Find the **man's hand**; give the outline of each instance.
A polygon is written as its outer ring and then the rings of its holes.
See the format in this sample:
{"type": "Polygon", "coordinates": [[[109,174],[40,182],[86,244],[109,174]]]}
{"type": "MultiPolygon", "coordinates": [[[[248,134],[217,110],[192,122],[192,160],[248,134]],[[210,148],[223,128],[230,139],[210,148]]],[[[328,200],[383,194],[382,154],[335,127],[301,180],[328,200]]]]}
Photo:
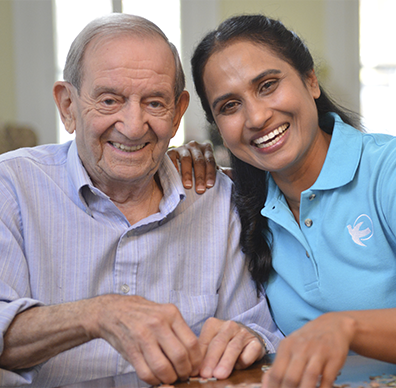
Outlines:
{"type": "Polygon", "coordinates": [[[184,320],[176,306],[169,304],[158,304],[137,296],[106,295],[97,298],[97,320],[100,325],[94,325],[93,336],[97,338],[102,338],[109,342],[122,356],[134,366],[139,378],[154,386],[163,383],[172,383],[178,379],[185,380],[190,376],[198,374],[202,359],[200,347],[197,339],[184,320]]]}
{"type": "Polygon", "coordinates": [[[192,141],[177,148],[172,148],[168,150],[168,154],[178,171],[180,171],[179,164],[180,163],[183,186],[187,189],[191,189],[194,174],[196,191],[199,195],[205,192],[207,188],[213,187],[216,179],[216,166],[213,149],[211,143],[206,143],[200,144],[194,141],[192,141]]]}
{"type": "Polygon", "coordinates": [[[248,367],[257,360],[263,357],[265,353],[265,348],[263,340],[253,331],[241,324],[233,321],[225,321],[214,318],[209,318],[204,325],[200,335],[199,340],[204,358],[200,371],[200,375],[205,378],[214,377],[221,379],[227,378],[231,373],[234,368],[241,369],[248,367]]]}
{"type": "Polygon", "coordinates": [[[275,360],[270,370],[263,375],[263,388],[294,388],[298,387],[313,388],[320,386],[320,388],[331,388],[346,359],[354,333],[354,324],[353,319],[341,313],[327,313],[310,322],[281,341],[275,360]]]}

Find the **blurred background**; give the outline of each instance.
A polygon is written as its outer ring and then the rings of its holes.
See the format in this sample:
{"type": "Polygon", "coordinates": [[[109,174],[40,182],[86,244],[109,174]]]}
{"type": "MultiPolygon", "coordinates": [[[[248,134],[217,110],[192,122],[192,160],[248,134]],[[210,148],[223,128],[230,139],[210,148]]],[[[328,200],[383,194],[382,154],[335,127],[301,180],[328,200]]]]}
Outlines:
{"type": "Polygon", "coordinates": [[[304,39],[316,61],[316,70],[322,84],[335,99],[346,107],[362,114],[366,128],[370,132],[396,133],[396,122],[393,118],[393,111],[396,107],[396,51],[393,43],[396,37],[396,0],[0,0],[0,153],[16,146],[63,142],[71,139],[60,122],[52,96],[52,86],[55,81],[62,79],[62,71],[69,46],[76,35],[88,22],[96,17],[112,12],[122,12],[138,14],[155,22],[179,49],[187,78],[187,88],[192,96],[192,100],[181,127],[172,144],[176,145],[194,139],[200,141],[210,139],[216,141],[206,123],[191,81],[189,60],[194,47],[202,36],[229,16],[244,13],[262,13],[280,20],[304,39]]]}

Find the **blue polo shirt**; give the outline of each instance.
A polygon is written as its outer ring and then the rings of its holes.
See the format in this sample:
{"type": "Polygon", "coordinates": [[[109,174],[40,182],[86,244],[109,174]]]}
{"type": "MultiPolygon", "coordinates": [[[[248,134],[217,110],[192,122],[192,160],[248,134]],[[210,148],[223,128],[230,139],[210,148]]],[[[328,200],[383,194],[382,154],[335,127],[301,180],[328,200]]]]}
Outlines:
{"type": "Polygon", "coordinates": [[[396,307],[396,138],[388,135],[363,133],[346,124],[334,113],[328,117],[335,127],[326,159],[319,177],[311,188],[301,193],[300,204],[300,227],[295,220],[282,193],[270,177],[267,199],[261,213],[269,219],[269,226],[273,234],[273,271],[265,287],[275,321],[282,332],[287,335],[323,313],[333,311],[371,309],[396,307]]]}

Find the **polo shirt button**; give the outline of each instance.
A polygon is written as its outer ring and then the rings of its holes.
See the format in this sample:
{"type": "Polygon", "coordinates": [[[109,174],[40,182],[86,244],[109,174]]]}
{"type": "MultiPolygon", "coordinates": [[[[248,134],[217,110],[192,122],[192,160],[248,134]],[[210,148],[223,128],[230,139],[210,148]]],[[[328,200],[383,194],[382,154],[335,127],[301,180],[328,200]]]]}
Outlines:
{"type": "Polygon", "coordinates": [[[309,200],[311,201],[316,198],[316,194],[312,194],[309,196],[309,200]]]}
{"type": "Polygon", "coordinates": [[[305,225],[309,228],[312,226],[313,222],[311,219],[306,219],[304,222],[305,225]]]}
{"type": "Polygon", "coordinates": [[[123,284],[121,287],[121,291],[125,294],[126,294],[130,291],[130,287],[126,284],[123,284]]]}

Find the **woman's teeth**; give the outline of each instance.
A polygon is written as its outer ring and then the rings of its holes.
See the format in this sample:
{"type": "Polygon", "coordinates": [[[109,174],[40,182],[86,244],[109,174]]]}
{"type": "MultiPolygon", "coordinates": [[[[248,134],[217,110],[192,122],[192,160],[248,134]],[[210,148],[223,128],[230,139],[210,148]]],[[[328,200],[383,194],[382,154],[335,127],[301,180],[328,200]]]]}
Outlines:
{"type": "Polygon", "coordinates": [[[146,144],[136,145],[138,146],[127,146],[123,144],[119,143],[112,142],[111,144],[116,148],[122,150],[122,151],[131,152],[137,151],[143,148],[146,144]]]}
{"type": "Polygon", "coordinates": [[[275,144],[283,135],[288,128],[289,126],[288,124],[284,124],[278,128],[268,134],[253,141],[254,144],[259,148],[266,148],[271,146],[275,144]]]}

